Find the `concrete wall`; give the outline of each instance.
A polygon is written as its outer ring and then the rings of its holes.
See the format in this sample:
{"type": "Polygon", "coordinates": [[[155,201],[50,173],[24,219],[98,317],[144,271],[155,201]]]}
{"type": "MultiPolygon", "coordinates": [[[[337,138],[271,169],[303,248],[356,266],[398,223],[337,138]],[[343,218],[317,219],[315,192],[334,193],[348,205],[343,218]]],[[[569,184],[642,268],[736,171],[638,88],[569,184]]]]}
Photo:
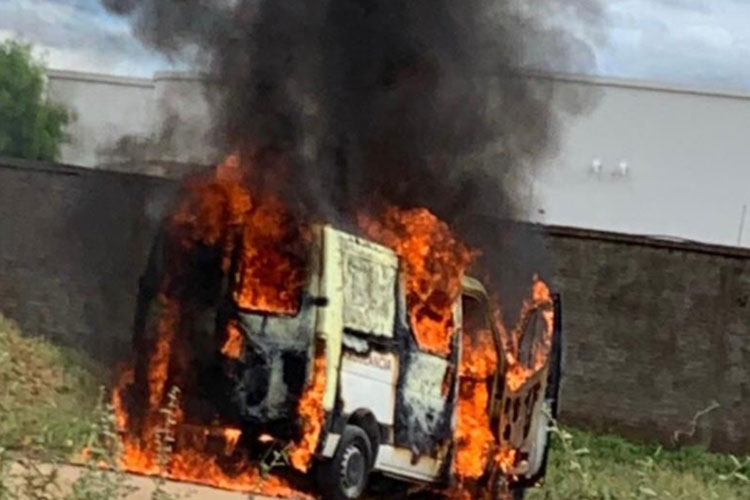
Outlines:
{"type": "MultiPolygon", "coordinates": [[[[566,422],[619,431],[637,437],[669,439],[673,431],[686,428],[695,413],[716,401],[722,406],[700,421],[697,439],[716,449],[750,452],[750,320],[750,250],[685,243],[568,228],[540,227],[550,262],[552,287],[562,294],[565,340],[562,415],[566,422]]],[[[156,226],[176,184],[155,178],[52,165],[0,160],[0,311],[21,323],[26,332],[44,335],[62,343],[79,345],[95,354],[110,359],[127,354],[137,285],[156,226]]]]}
{"type": "Polygon", "coordinates": [[[534,221],[639,234],[664,235],[726,245],[737,245],[743,205],[748,205],[748,220],[740,246],[750,246],[750,168],[750,146],[746,132],[750,127],[750,95],[711,93],[685,88],[670,88],[647,83],[587,78],[582,80],[560,78],[554,81],[559,93],[576,91],[596,95],[596,105],[590,113],[566,120],[560,138],[560,148],[547,163],[535,184],[534,221]],[[597,160],[602,163],[598,173],[593,165],[597,160]]]}

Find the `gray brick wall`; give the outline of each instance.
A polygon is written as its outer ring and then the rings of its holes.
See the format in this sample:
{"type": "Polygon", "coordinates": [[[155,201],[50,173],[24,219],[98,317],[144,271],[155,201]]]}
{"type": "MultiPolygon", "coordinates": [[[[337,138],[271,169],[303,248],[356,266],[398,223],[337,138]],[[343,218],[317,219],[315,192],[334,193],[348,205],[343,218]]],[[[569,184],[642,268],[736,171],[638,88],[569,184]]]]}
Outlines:
{"type": "Polygon", "coordinates": [[[634,437],[659,440],[669,443],[675,430],[689,429],[693,415],[717,401],[720,407],[699,420],[695,437],[689,441],[702,443],[719,450],[750,452],[750,251],[696,244],[654,241],[644,238],[563,228],[546,228],[546,244],[553,266],[552,286],[562,293],[565,338],[562,419],[567,422],[600,429],[613,429],[634,437]]]}
{"type": "Polygon", "coordinates": [[[148,249],[160,216],[174,186],[158,179],[36,163],[0,160],[0,311],[19,322],[25,331],[45,336],[64,344],[83,346],[95,355],[110,359],[118,358],[129,340],[138,278],[143,268],[148,249]]]}
{"type": "MultiPolygon", "coordinates": [[[[565,337],[562,419],[569,423],[622,432],[630,436],[668,441],[674,431],[688,427],[694,414],[717,400],[721,407],[700,420],[695,440],[718,450],[750,451],[750,250],[654,240],[601,232],[550,227],[541,229],[549,261],[551,285],[562,294],[565,337]]],[[[20,322],[26,332],[43,335],[65,344],[76,344],[105,359],[121,358],[128,350],[137,283],[157,224],[174,191],[174,183],[154,178],[0,159],[0,311],[20,322]]]]}

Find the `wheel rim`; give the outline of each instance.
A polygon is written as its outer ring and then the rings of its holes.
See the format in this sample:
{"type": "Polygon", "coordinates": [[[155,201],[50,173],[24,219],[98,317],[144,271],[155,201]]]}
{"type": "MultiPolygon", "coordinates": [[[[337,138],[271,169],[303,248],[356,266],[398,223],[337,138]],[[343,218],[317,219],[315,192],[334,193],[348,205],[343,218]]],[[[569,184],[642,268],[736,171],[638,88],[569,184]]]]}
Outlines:
{"type": "Polygon", "coordinates": [[[360,492],[365,475],[366,465],[366,461],[363,453],[357,446],[353,445],[345,450],[342,461],[341,480],[344,492],[350,497],[356,497],[360,492]]]}

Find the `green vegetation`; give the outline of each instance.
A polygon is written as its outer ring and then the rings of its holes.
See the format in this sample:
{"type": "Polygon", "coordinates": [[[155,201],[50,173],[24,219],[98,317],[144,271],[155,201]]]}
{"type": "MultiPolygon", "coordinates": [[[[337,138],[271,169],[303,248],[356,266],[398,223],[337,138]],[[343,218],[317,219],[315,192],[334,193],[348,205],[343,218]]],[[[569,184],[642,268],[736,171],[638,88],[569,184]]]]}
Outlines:
{"type": "Polygon", "coordinates": [[[710,453],[699,447],[688,447],[675,450],[666,450],[656,445],[635,444],[618,436],[594,434],[576,430],[555,428],[553,444],[545,487],[530,492],[526,497],[530,500],[622,500],[628,499],[731,500],[750,500],[750,458],[739,459],[734,456],[710,453]]]}
{"type": "Polygon", "coordinates": [[[105,403],[106,393],[102,389],[99,403],[94,410],[92,418],[87,429],[85,470],[72,485],[70,493],[66,496],[64,500],[109,500],[124,499],[138,490],[128,484],[127,476],[121,468],[120,459],[122,452],[121,440],[117,434],[114,410],[110,404],[105,403]]]}
{"type": "Polygon", "coordinates": [[[33,58],[30,46],[12,40],[0,43],[0,156],[8,156],[20,158],[44,160],[53,160],[58,156],[60,146],[66,138],[64,130],[71,117],[69,112],[62,106],[47,102],[44,97],[45,75],[44,68],[41,62],[33,58]]]}
{"type": "Polygon", "coordinates": [[[0,315],[0,448],[13,451],[22,449],[27,454],[55,458],[65,457],[85,443],[91,423],[92,415],[100,393],[99,388],[103,381],[100,375],[107,372],[81,354],[58,347],[42,339],[22,336],[16,324],[0,315]]]}
{"type": "MultiPolygon", "coordinates": [[[[68,482],[63,479],[59,462],[45,463],[19,455],[12,457],[0,446],[0,500],[107,500],[126,499],[138,489],[129,484],[128,477],[120,467],[121,442],[115,430],[115,420],[112,407],[104,403],[105,393],[102,389],[100,401],[92,411],[92,416],[86,427],[85,466],[71,483],[70,471],[68,482]]],[[[162,493],[158,498],[152,494],[151,500],[176,500],[176,497],[162,493]]]]}
{"type": "MultiPolygon", "coordinates": [[[[0,315],[0,500],[112,500],[129,498],[136,490],[120,466],[122,444],[116,431],[114,411],[102,386],[102,374],[106,377],[107,371],[79,353],[58,347],[44,340],[22,336],[16,324],[0,315]],[[84,468],[72,483],[60,479],[60,463],[72,458],[83,461],[84,468]]],[[[157,478],[150,500],[180,500],[178,496],[166,491],[163,478],[157,478]]],[[[164,463],[170,449],[160,441],[160,448],[165,450],[164,463]]],[[[162,439],[173,440],[173,436],[165,434],[162,439]]]]}

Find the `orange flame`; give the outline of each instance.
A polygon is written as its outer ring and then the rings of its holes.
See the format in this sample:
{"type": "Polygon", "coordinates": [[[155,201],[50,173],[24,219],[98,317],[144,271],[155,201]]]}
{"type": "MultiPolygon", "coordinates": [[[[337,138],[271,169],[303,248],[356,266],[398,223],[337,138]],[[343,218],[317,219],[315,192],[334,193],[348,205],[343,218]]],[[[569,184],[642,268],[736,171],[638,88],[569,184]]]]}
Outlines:
{"type": "Polygon", "coordinates": [[[242,463],[235,466],[236,472],[227,473],[224,467],[218,464],[215,457],[195,450],[190,450],[175,455],[170,464],[169,475],[172,479],[205,484],[229,490],[246,492],[250,491],[268,495],[306,500],[313,500],[313,496],[303,493],[292,487],[283,479],[273,475],[263,476],[259,468],[252,464],[242,463]]]}
{"type": "MultiPolygon", "coordinates": [[[[477,480],[484,474],[491,460],[506,474],[515,466],[519,451],[506,443],[499,442],[490,425],[489,410],[489,389],[499,362],[491,331],[487,330],[473,331],[464,331],[462,342],[462,356],[460,368],[460,385],[455,436],[457,449],[453,468],[460,480],[477,480]]],[[[534,275],[530,298],[524,302],[518,324],[509,334],[501,319],[498,300],[494,300],[495,319],[500,338],[504,361],[505,391],[516,392],[532,377],[546,366],[551,348],[554,318],[551,296],[547,285],[534,275]],[[521,340],[532,316],[537,310],[541,313],[544,323],[543,337],[533,346],[533,361],[529,364],[523,364],[519,358],[519,348],[521,340]]]]}
{"type": "Polygon", "coordinates": [[[454,330],[452,306],[461,291],[461,280],[465,270],[476,255],[455,237],[447,224],[443,222],[426,209],[402,210],[391,206],[386,211],[381,222],[364,215],[359,216],[360,226],[368,237],[393,249],[404,262],[406,279],[406,298],[412,329],[421,348],[429,352],[445,356],[449,353],[454,330]]]}
{"type": "Polygon", "coordinates": [[[495,461],[498,465],[503,473],[507,473],[515,466],[518,450],[506,445],[499,446],[499,448],[495,456],[495,461]]]}
{"type": "MultiPolygon", "coordinates": [[[[254,206],[251,194],[243,184],[239,156],[232,155],[216,168],[212,176],[197,176],[187,179],[183,186],[183,193],[168,221],[168,228],[173,240],[179,242],[186,250],[192,250],[197,243],[212,247],[225,246],[227,251],[231,250],[231,242],[227,240],[230,228],[241,225],[244,219],[254,206]]],[[[229,263],[227,254],[225,264],[229,263]]]]}
{"type": "Polygon", "coordinates": [[[314,365],[313,378],[300,399],[298,407],[298,413],[303,425],[303,436],[299,443],[291,450],[290,461],[293,467],[302,472],[307,472],[318,444],[324,419],[323,400],[326,378],[326,363],[324,350],[319,347],[317,351],[314,365]]]}
{"type": "Polygon", "coordinates": [[[548,286],[538,276],[534,276],[531,293],[531,298],[526,300],[523,305],[518,324],[511,333],[507,344],[511,346],[506,351],[508,366],[506,373],[506,386],[510,392],[517,392],[528,380],[545,367],[550,353],[554,328],[554,310],[552,304],[552,300],[548,286]],[[531,317],[536,311],[540,313],[544,322],[544,332],[541,341],[534,345],[533,358],[530,364],[523,364],[519,358],[519,346],[525,330],[531,317]]]}
{"type": "Polygon", "coordinates": [[[239,429],[233,428],[225,428],[224,431],[224,438],[226,445],[224,454],[228,456],[232,454],[243,432],[239,429]]]}
{"type": "Polygon", "coordinates": [[[244,347],[244,337],[235,321],[231,321],[227,326],[227,337],[221,348],[221,353],[225,356],[232,359],[238,359],[241,357],[244,347]]]}
{"type": "Polygon", "coordinates": [[[172,354],[172,342],[179,326],[180,303],[160,293],[158,300],[163,309],[158,325],[158,335],[157,342],[149,361],[148,376],[149,399],[148,405],[149,411],[156,412],[159,408],[163,399],[168,374],[169,360],[172,354]]]}
{"type": "Polygon", "coordinates": [[[299,308],[300,292],[305,281],[304,252],[304,242],[309,240],[310,234],[304,230],[304,235],[299,235],[294,231],[290,231],[290,221],[281,204],[275,197],[264,197],[262,203],[244,220],[243,252],[238,273],[238,284],[234,296],[236,303],[242,308],[260,311],[287,314],[295,313],[299,308]],[[290,250],[297,250],[297,254],[290,253],[290,250]]]}
{"type": "MultiPolygon", "coordinates": [[[[285,480],[275,476],[264,477],[257,465],[242,459],[224,463],[221,456],[204,448],[208,438],[223,440],[223,455],[234,455],[242,431],[233,427],[223,427],[217,432],[206,426],[187,425],[183,408],[178,408],[170,426],[182,434],[168,458],[168,464],[160,464],[157,440],[165,422],[161,410],[165,403],[167,389],[185,379],[184,371],[189,370],[189,324],[190,296],[181,297],[182,286],[189,285],[191,266],[198,250],[209,249],[220,257],[219,271],[236,281],[234,299],[240,307],[264,312],[293,313],[299,308],[299,299],[304,280],[307,234],[304,227],[292,220],[279,201],[271,196],[254,197],[245,181],[247,169],[238,156],[232,155],[211,174],[188,179],[173,212],[166,221],[167,239],[166,269],[157,299],[160,313],[156,329],[156,336],[147,358],[145,379],[148,395],[141,416],[134,418],[127,403],[126,391],[137,379],[132,368],[123,373],[113,394],[118,427],[123,435],[122,466],[129,471],[146,474],[163,474],[173,479],[207,484],[223,488],[279,496],[310,497],[292,488],[285,480]],[[230,269],[237,250],[241,251],[236,269],[230,269]]],[[[230,322],[219,350],[225,356],[236,359],[242,356],[244,338],[236,323],[230,322]]],[[[316,443],[319,430],[304,443],[306,449],[316,443]]]]}
{"type": "Polygon", "coordinates": [[[464,332],[462,340],[462,356],[459,373],[460,379],[458,406],[455,435],[456,443],[456,455],[454,463],[454,471],[461,479],[478,479],[485,471],[495,443],[494,436],[490,428],[489,413],[489,391],[488,387],[497,368],[497,354],[491,330],[481,330],[476,332],[464,332]]]}
{"type": "Polygon", "coordinates": [[[128,414],[125,407],[125,402],[123,396],[123,390],[134,383],[135,373],[132,367],[120,368],[120,373],[116,382],[112,397],[112,402],[115,415],[115,420],[116,430],[119,432],[125,432],[128,428],[129,421],[128,414]]]}

